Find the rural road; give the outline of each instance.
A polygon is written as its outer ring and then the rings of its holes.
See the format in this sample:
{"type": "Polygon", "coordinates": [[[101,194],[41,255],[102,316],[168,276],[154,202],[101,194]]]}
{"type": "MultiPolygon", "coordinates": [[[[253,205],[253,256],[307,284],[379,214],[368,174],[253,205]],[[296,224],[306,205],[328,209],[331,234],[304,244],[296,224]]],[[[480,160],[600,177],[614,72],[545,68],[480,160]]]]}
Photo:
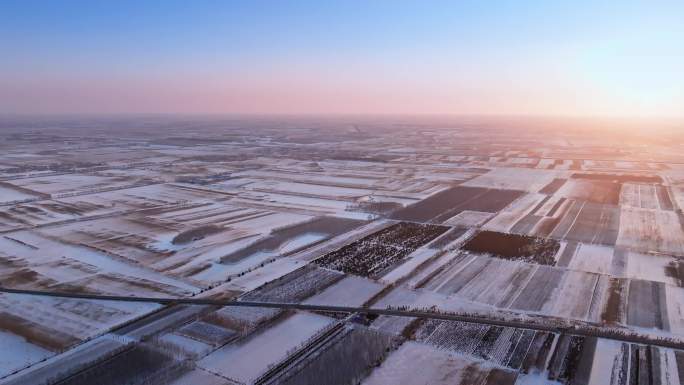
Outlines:
{"type": "Polygon", "coordinates": [[[582,336],[603,338],[631,343],[644,344],[684,350],[684,340],[669,338],[660,338],[631,330],[606,327],[586,323],[572,326],[554,324],[553,319],[544,323],[521,320],[505,320],[486,316],[455,313],[441,313],[429,311],[395,309],[389,308],[378,308],[356,307],[270,302],[224,300],[204,298],[189,298],[116,296],[50,291],[19,289],[0,287],[0,293],[47,296],[52,297],[97,300],[156,303],[166,305],[178,304],[224,306],[235,306],[273,308],[292,310],[301,310],[346,313],[357,313],[392,316],[421,318],[463,322],[550,332],[582,336]]]}

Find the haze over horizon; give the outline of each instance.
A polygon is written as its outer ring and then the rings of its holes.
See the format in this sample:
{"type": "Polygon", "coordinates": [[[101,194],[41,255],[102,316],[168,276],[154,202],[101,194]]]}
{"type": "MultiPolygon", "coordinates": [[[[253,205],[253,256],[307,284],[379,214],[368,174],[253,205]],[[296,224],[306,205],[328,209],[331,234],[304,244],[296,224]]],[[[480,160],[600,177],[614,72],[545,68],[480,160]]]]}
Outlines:
{"type": "Polygon", "coordinates": [[[0,114],[126,113],[217,114],[422,114],[682,117],[684,101],[684,23],[684,3],[677,1],[636,2],[584,1],[562,4],[555,2],[432,2],[429,6],[413,1],[333,4],[304,1],[282,3],[258,2],[117,2],[57,1],[53,2],[5,1],[0,6],[0,49],[4,54],[0,66],[0,114]]]}

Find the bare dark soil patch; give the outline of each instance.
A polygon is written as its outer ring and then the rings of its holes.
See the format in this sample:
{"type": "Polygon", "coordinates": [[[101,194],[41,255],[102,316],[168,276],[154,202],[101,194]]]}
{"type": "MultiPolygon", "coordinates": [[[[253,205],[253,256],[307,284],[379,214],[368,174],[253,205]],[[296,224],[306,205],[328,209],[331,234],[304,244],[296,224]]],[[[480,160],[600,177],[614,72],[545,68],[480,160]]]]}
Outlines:
{"type": "Polygon", "coordinates": [[[547,238],[501,233],[489,231],[480,231],[462,247],[465,250],[478,253],[489,254],[495,257],[511,260],[517,260],[550,266],[555,264],[554,256],[558,251],[560,247],[560,243],[556,240],[547,238]]]}
{"type": "Polygon", "coordinates": [[[448,227],[433,225],[401,222],[372,234],[330,253],[316,261],[321,266],[357,275],[368,277],[374,276],[390,266],[400,261],[419,247],[429,242],[448,230],[448,227]]]}
{"type": "Polygon", "coordinates": [[[441,222],[466,210],[478,211],[494,213],[499,211],[507,206],[524,193],[522,191],[512,190],[501,190],[476,187],[459,186],[455,186],[438,193],[396,212],[392,216],[393,219],[417,221],[424,221],[441,222]]]}

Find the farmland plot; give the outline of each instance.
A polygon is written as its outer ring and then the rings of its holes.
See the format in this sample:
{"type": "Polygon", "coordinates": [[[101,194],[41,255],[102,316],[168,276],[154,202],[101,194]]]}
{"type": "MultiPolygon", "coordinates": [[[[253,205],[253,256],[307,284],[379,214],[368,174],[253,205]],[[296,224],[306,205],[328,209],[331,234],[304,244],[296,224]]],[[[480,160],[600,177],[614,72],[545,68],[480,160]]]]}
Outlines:
{"type": "Polygon", "coordinates": [[[555,316],[574,319],[586,319],[589,315],[590,307],[592,303],[592,299],[595,295],[595,291],[598,285],[599,275],[595,274],[582,272],[568,271],[565,275],[560,287],[560,293],[553,309],[549,312],[555,316]]]}
{"type": "Polygon", "coordinates": [[[540,202],[549,198],[545,194],[529,193],[524,195],[523,195],[509,206],[500,211],[497,215],[486,223],[483,227],[483,229],[501,232],[509,232],[513,226],[533,211],[537,209],[540,202]]]}
{"type": "Polygon", "coordinates": [[[622,276],[635,279],[660,282],[676,286],[680,285],[678,270],[679,263],[677,258],[659,255],[649,255],[630,251],[625,253],[626,257],[626,270],[622,276]]]}
{"type": "Polygon", "coordinates": [[[0,204],[6,204],[14,202],[19,202],[28,200],[35,199],[42,197],[40,193],[29,190],[25,188],[18,187],[6,182],[0,182],[0,204]]]}
{"type": "Polygon", "coordinates": [[[576,251],[571,257],[572,258],[567,266],[569,269],[593,273],[604,274],[610,274],[612,267],[612,261],[614,249],[606,246],[582,244],[577,244],[576,251]]]}
{"type": "Polygon", "coordinates": [[[216,346],[221,346],[225,344],[229,341],[237,337],[236,331],[215,324],[197,320],[183,326],[175,332],[181,335],[206,344],[216,346]]]}
{"type": "Polygon", "coordinates": [[[236,230],[226,231],[198,242],[195,246],[178,251],[172,256],[166,259],[165,265],[173,267],[172,272],[184,276],[191,275],[193,279],[203,282],[219,282],[259,267],[264,264],[287,255],[295,255],[303,250],[315,251],[314,245],[322,244],[335,237],[360,226],[363,222],[348,219],[331,217],[322,217],[305,221],[301,223],[280,228],[263,237],[252,236],[248,233],[239,233],[247,230],[236,230]],[[230,237],[235,240],[230,243],[230,237]]]}
{"type": "Polygon", "coordinates": [[[392,219],[440,223],[445,221],[464,211],[474,211],[492,213],[498,212],[522,195],[523,191],[511,190],[500,190],[477,187],[455,186],[433,195],[419,202],[397,211],[392,214],[392,219]]]}
{"type": "Polygon", "coordinates": [[[175,333],[169,333],[155,339],[154,343],[161,346],[182,351],[183,353],[192,357],[198,357],[206,355],[214,349],[212,345],[175,333]]]}
{"type": "Polygon", "coordinates": [[[162,240],[165,235],[174,233],[173,228],[153,223],[146,223],[130,217],[116,217],[91,220],[87,225],[77,222],[41,229],[40,233],[65,242],[87,246],[122,260],[128,260],[135,264],[140,264],[144,266],[150,266],[162,260],[177,249],[181,249],[182,245],[165,244],[162,240]]]}
{"type": "Polygon", "coordinates": [[[330,318],[310,313],[298,313],[267,329],[252,335],[245,339],[225,346],[213,352],[196,363],[201,368],[226,378],[243,383],[249,383],[255,380],[271,366],[286,358],[289,352],[298,347],[334,321],[330,318]]]}
{"type": "Polygon", "coordinates": [[[545,206],[547,202],[551,200],[551,196],[546,196],[540,201],[525,215],[516,222],[510,229],[510,233],[524,234],[528,234],[532,233],[535,228],[540,221],[545,218],[541,215],[536,213],[539,211],[545,206]]]}
{"type": "Polygon", "coordinates": [[[261,325],[283,314],[282,310],[275,308],[254,307],[242,306],[228,306],[220,309],[208,315],[208,319],[217,324],[222,325],[227,328],[245,333],[252,331],[261,325]]]}
{"type": "Polygon", "coordinates": [[[301,261],[289,257],[285,257],[274,261],[263,266],[249,271],[236,277],[231,278],[231,280],[224,284],[206,292],[207,295],[214,293],[218,294],[227,291],[245,292],[253,290],[271,281],[279,278],[302,267],[301,261]]]}
{"type": "Polygon", "coordinates": [[[418,269],[423,267],[431,261],[436,255],[438,251],[434,249],[426,247],[421,247],[412,253],[407,257],[405,262],[390,271],[379,279],[385,283],[392,284],[409,277],[411,275],[418,269]]]}
{"type": "Polygon", "coordinates": [[[234,203],[241,205],[258,205],[268,209],[276,210],[281,209],[297,210],[312,215],[329,215],[353,219],[367,219],[368,214],[361,212],[348,211],[350,202],[346,200],[337,200],[289,195],[273,193],[255,192],[250,191],[240,194],[240,197],[234,199],[234,203]]]}
{"type": "Polygon", "coordinates": [[[338,272],[317,267],[314,265],[308,265],[280,278],[272,281],[240,297],[244,300],[251,301],[284,302],[300,302],[324,290],[344,278],[343,274],[338,272]]]}
{"type": "Polygon", "coordinates": [[[203,191],[184,189],[174,185],[163,184],[138,187],[134,187],[120,190],[99,192],[86,195],[58,198],[57,201],[64,204],[88,208],[93,212],[96,208],[100,213],[114,210],[131,209],[141,209],[175,205],[182,203],[194,203],[199,204],[210,203],[212,199],[216,199],[222,196],[203,191]]]}
{"type": "Polygon", "coordinates": [[[484,270],[487,265],[492,263],[492,259],[481,256],[471,255],[466,255],[456,259],[445,269],[428,281],[423,287],[429,290],[435,291],[442,294],[449,295],[457,292],[484,270]]]}
{"type": "Polygon", "coordinates": [[[412,288],[422,287],[430,280],[446,268],[450,264],[454,262],[452,261],[462,253],[459,251],[445,251],[442,255],[440,252],[439,256],[428,261],[425,266],[414,274],[406,281],[406,285],[412,288]]]}
{"type": "Polygon", "coordinates": [[[557,259],[556,266],[563,267],[568,267],[572,261],[576,254],[580,244],[576,242],[571,241],[567,242],[561,243],[561,249],[557,259]]]}
{"type": "Polygon", "coordinates": [[[631,174],[620,174],[598,173],[573,173],[571,178],[595,181],[602,181],[620,183],[652,183],[661,184],[663,181],[661,177],[657,175],[631,174]]]}
{"type": "Polygon", "coordinates": [[[496,304],[507,294],[505,290],[509,285],[518,271],[518,268],[521,264],[504,260],[488,259],[487,263],[483,269],[456,292],[457,296],[473,301],[491,304],[496,304]],[[504,290],[498,291],[503,286],[504,290]]]}
{"type": "Polygon", "coordinates": [[[551,233],[552,237],[565,240],[593,244],[615,245],[618,235],[622,230],[620,226],[621,220],[620,210],[616,206],[594,203],[586,201],[571,200],[562,219],[555,227],[551,233]]]}
{"type": "Polygon", "coordinates": [[[398,286],[383,296],[372,305],[376,308],[397,307],[403,307],[417,309],[427,309],[434,308],[440,310],[452,312],[479,312],[484,313],[491,312],[492,308],[490,305],[476,303],[464,300],[455,296],[451,296],[422,288],[418,289],[411,289],[402,286],[398,286]]]}
{"type": "Polygon", "coordinates": [[[41,177],[25,179],[20,179],[14,182],[18,186],[56,197],[79,193],[96,192],[103,189],[118,188],[123,188],[132,186],[141,181],[133,178],[121,177],[109,177],[93,175],[73,174],[64,174],[62,175],[41,177]]]}
{"type": "Polygon", "coordinates": [[[221,282],[232,276],[248,271],[270,259],[273,255],[265,253],[255,254],[236,263],[229,265],[220,263],[220,258],[247,246],[256,239],[258,235],[247,233],[242,230],[230,229],[186,245],[173,245],[168,241],[164,241],[159,247],[166,250],[171,249],[172,253],[151,265],[154,269],[174,276],[187,277],[196,282],[205,283],[221,282]],[[169,243],[173,246],[168,247],[169,243]]]}
{"type": "Polygon", "coordinates": [[[541,169],[553,169],[555,164],[555,160],[553,159],[543,158],[545,159],[540,159],[537,165],[536,164],[536,168],[541,169]]]}
{"type": "Polygon", "coordinates": [[[566,199],[567,198],[557,196],[552,194],[549,199],[544,202],[542,206],[541,206],[535,211],[535,215],[542,217],[554,217],[566,199]]]}
{"type": "MultiPolygon", "coordinates": [[[[8,343],[18,344],[22,341],[41,348],[36,350],[27,345],[24,351],[37,353],[40,349],[53,352],[59,352],[76,344],[104,332],[117,325],[142,316],[159,308],[157,304],[134,303],[56,298],[31,296],[14,294],[1,294],[0,299],[0,331],[10,334],[18,338],[8,338],[8,343]]],[[[21,356],[12,358],[17,359],[21,356]]]]}
{"type": "Polygon", "coordinates": [[[540,188],[539,193],[551,195],[555,194],[566,182],[567,180],[563,178],[555,178],[548,184],[541,189],[540,188]]]}
{"type": "Polygon", "coordinates": [[[246,189],[252,190],[281,193],[287,193],[295,195],[310,196],[335,199],[354,198],[365,196],[373,193],[374,190],[363,189],[310,183],[273,181],[260,181],[249,184],[246,189]]]}
{"type": "MultiPolygon", "coordinates": [[[[223,203],[205,203],[196,205],[173,207],[169,209],[165,209],[155,210],[145,216],[152,221],[170,227],[180,229],[186,229],[200,227],[209,225],[219,227],[223,227],[237,223],[267,216],[274,214],[270,211],[239,207],[223,203]]],[[[304,221],[310,218],[293,216],[295,223],[297,220],[304,221]]],[[[270,231],[269,227],[263,231],[270,231]]]]}
{"type": "Polygon", "coordinates": [[[451,295],[468,300],[499,307],[506,308],[518,297],[536,270],[537,266],[519,262],[515,262],[491,258],[484,256],[465,255],[455,258],[448,267],[429,277],[427,282],[423,283],[421,287],[431,290],[443,295],[451,295]]]}
{"type": "Polygon", "coordinates": [[[175,379],[171,380],[170,385],[192,385],[196,384],[209,385],[231,385],[227,380],[203,370],[199,369],[195,369],[186,373],[175,379]]]}
{"type": "MultiPolygon", "coordinates": [[[[288,180],[296,182],[312,182],[323,185],[332,184],[349,187],[362,188],[373,188],[382,182],[382,178],[368,175],[358,175],[330,174],[332,175],[310,172],[300,172],[287,175],[288,180]]],[[[241,172],[236,174],[242,176],[248,176],[254,178],[261,178],[271,180],[283,177],[283,171],[252,170],[241,172]]]]}
{"type": "Polygon", "coordinates": [[[634,326],[648,328],[657,328],[663,330],[669,330],[669,321],[667,311],[666,290],[664,284],[656,282],[638,280],[634,279],[630,281],[629,287],[627,307],[627,324],[634,326]]]}
{"type": "Polygon", "coordinates": [[[647,209],[660,209],[660,207],[656,185],[647,184],[624,183],[620,195],[620,205],[624,207],[629,207],[647,209]]]}
{"type": "Polygon", "coordinates": [[[618,278],[610,278],[608,281],[607,291],[601,315],[601,321],[608,324],[624,324],[626,319],[627,309],[627,303],[629,287],[629,280],[618,278]]]}
{"type": "Polygon", "coordinates": [[[435,249],[442,249],[448,246],[453,245],[457,243],[456,241],[462,238],[470,229],[459,227],[455,227],[445,233],[428,244],[428,247],[435,249]]]}
{"type": "Polygon", "coordinates": [[[223,257],[221,261],[225,263],[233,263],[257,253],[270,253],[274,255],[287,254],[303,248],[307,246],[349,231],[363,224],[365,222],[355,220],[331,217],[322,217],[318,218],[312,218],[307,221],[292,225],[282,227],[273,231],[267,236],[255,242],[244,248],[223,257]]]}
{"type": "Polygon", "coordinates": [[[153,378],[171,378],[190,370],[188,366],[175,361],[168,352],[147,344],[139,344],[109,359],[88,368],[69,377],[63,383],[70,385],[87,385],[95,383],[103,385],[116,385],[130,383],[143,383],[148,382],[153,378]]]}
{"type": "Polygon", "coordinates": [[[492,213],[473,211],[469,210],[465,210],[454,216],[450,218],[444,222],[445,225],[461,227],[478,227],[495,215],[492,213]]]}
{"type": "Polygon", "coordinates": [[[675,333],[681,336],[684,336],[684,291],[682,288],[665,285],[665,293],[668,321],[671,332],[675,333]]]}
{"type": "Polygon", "coordinates": [[[51,200],[42,200],[29,203],[19,204],[4,206],[0,206],[0,217],[2,221],[0,224],[0,231],[5,231],[43,225],[51,223],[73,220],[92,214],[91,210],[96,209],[90,206],[80,205],[73,205],[51,200]]]}
{"type": "Polygon", "coordinates": [[[496,168],[485,174],[472,179],[464,183],[463,186],[517,190],[531,192],[536,192],[543,188],[554,180],[557,176],[558,172],[550,170],[515,168],[496,168]]]}
{"type": "Polygon", "coordinates": [[[587,380],[590,385],[608,384],[615,385],[643,383],[664,384],[675,384],[680,383],[680,352],[669,349],[640,345],[623,343],[599,339],[595,347],[596,351],[587,380]]]}
{"type": "Polygon", "coordinates": [[[314,358],[285,373],[286,379],[278,381],[279,384],[296,385],[320,384],[339,385],[358,383],[371,370],[373,365],[382,360],[396,342],[394,338],[385,334],[356,325],[346,326],[340,336],[320,347],[319,352],[314,358]]]}
{"type": "Polygon", "coordinates": [[[436,349],[420,343],[410,341],[403,344],[398,350],[393,353],[376,369],[361,384],[366,385],[384,385],[388,384],[405,385],[421,384],[442,385],[458,384],[463,385],[479,383],[491,385],[497,384],[506,385],[515,384],[516,374],[498,368],[481,365],[460,355],[436,349]]]}
{"type": "Polygon", "coordinates": [[[554,298],[558,295],[557,290],[563,278],[564,273],[562,270],[546,266],[539,266],[533,274],[525,286],[509,307],[513,309],[538,312],[553,305],[554,298]]]}
{"type": "Polygon", "coordinates": [[[443,226],[429,225],[401,222],[363,238],[328,254],[317,260],[318,264],[324,267],[335,269],[352,274],[369,277],[375,276],[394,264],[399,262],[419,247],[429,242],[449,229],[443,226]]]}
{"type": "Polygon", "coordinates": [[[591,202],[599,204],[608,204],[615,205],[620,204],[621,184],[611,181],[583,179],[574,178],[568,180],[554,195],[566,198],[591,202]]]}
{"type": "Polygon", "coordinates": [[[70,288],[86,289],[101,293],[119,293],[127,295],[132,289],[153,296],[162,294],[179,295],[185,295],[197,291],[197,287],[178,279],[169,277],[150,269],[121,260],[88,247],[61,242],[34,232],[21,231],[11,234],[11,240],[7,238],[0,238],[0,244],[3,248],[3,252],[11,258],[24,261],[27,267],[44,275],[51,280],[50,284],[54,287],[66,290],[70,288]],[[76,276],[70,275],[76,272],[76,276]]]}
{"type": "Polygon", "coordinates": [[[676,213],[670,211],[652,210],[624,207],[621,209],[619,237],[617,239],[617,245],[630,248],[637,251],[648,252],[656,252],[665,253],[673,255],[684,255],[684,233],[680,225],[680,221],[676,213]]]}
{"type": "Polygon", "coordinates": [[[416,340],[436,347],[443,350],[451,351],[487,361],[492,364],[511,368],[515,370],[519,369],[533,339],[535,332],[530,330],[525,330],[505,327],[482,325],[453,321],[426,320],[415,333],[416,340]]]}
{"type": "Polygon", "coordinates": [[[31,343],[22,337],[17,335],[0,330],[0,345],[4,348],[0,356],[0,378],[1,378],[15,371],[23,368],[49,357],[53,355],[54,353],[46,349],[31,343]]]}
{"type": "Polygon", "coordinates": [[[656,192],[658,199],[658,203],[661,210],[674,210],[674,204],[670,195],[668,187],[661,185],[655,185],[656,192]]]}
{"type": "Polygon", "coordinates": [[[496,260],[488,268],[480,274],[479,279],[471,281],[463,290],[459,291],[458,295],[466,295],[469,288],[471,293],[470,298],[474,301],[504,308],[509,306],[523,288],[535,270],[533,265],[521,263],[496,260]],[[492,268],[496,268],[495,272],[501,275],[494,276],[488,273],[492,268]],[[486,287],[481,287],[479,292],[473,290],[477,290],[481,283],[485,283],[486,287]]]}
{"type": "Polygon", "coordinates": [[[334,284],[318,294],[311,297],[303,302],[304,304],[319,305],[345,306],[352,307],[360,307],[383,289],[384,285],[375,282],[364,278],[353,276],[349,276],[334,284]]]}
{"type": "Polygon", "coordinates": [[[471,252],[489,255],[499,258],[511,260],[516,260],[547,265],[555,265],[555,256],[561,246],[557,240],[511,234],[507,234],[489,231],[480,231],[467,242],[463,245],[462,249],[471,252]]]}

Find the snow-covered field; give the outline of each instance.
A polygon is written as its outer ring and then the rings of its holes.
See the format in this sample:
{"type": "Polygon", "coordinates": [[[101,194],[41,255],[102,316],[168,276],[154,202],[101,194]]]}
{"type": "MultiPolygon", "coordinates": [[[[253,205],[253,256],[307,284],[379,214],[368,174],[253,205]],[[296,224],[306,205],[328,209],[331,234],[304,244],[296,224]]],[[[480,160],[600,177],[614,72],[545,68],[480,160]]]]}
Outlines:
{"type": "Polygon", "coordinates": [[[319,331],[335,321],[330,318],[309,313],[297,313],[262,332],[249,337],[243,341],[228,345],[210,354],[196,364],[201,368],[229,379],[243,383],[251,383],[267,370],[271,366],[286,358],[288,352],[299,347],[319,331]]]}
{"type": "Polygon", "coordinates": [[[531,192],[537,192],[559,175],[558,171],[520,168],[497,168],[485,174],[474,178],[464,183],[464,186],[519,190],[531,192]]]}
{"type": "Polygon", "coordinates": [[[0,204],[4,204],[13,202],[17,202],[25,200],[32,199],[36,198],[36,195],[32,195],[27,193],[27,192],[16,189],[11,188],[5,185],[0,185],[0,204]]]}
{"type": "Polygon", "coordinates": [[[354,276],[350,276],[343,279],[337,283],[331,286],[322,292],[304,301],[305,304],[318,305],[327,305],[340,306],[359,307],[361,306],[384,288],[384,285],[372,281],[368,279],[354,276]]]}
{"type": "Polygon", "coordinates": [[[465,370],[473,367],[473,362],[462,356],[433,348],[426,345],[414,342],[406,342],[396,351],[391,354],[380,367],[373,371],[367,379],[363,381],[363,385],[385,385],[390,384],[403,385],[424,384],[445,385],[458,384],[471,373],[467,373],[478,369],[465,370]]]}
{"type": "Polygon", "coordinates": [[[2,348],[0,351],[0,378],[18,370],[56,354],[52,352],[31,343],[19,336],[0,330],[0,345],[2,348]]]}
{"type": "Polygon", "coordinates": [[[684,231],[683,231],[676,213],[671,211],[655,210],[627,207],[621,208],[620,225],[620,230],[617,242],[618,246],[630,248],[637,251],[663,253],[680,256],[684,256],[684,231]]]}
{"type": "MultiPolygon", "coordinates": [[[[0,287],[132,296],[202,298],[379,308],[402,308],[471,313],[499,319],[513,318],[567,324],[590,322],[659,337],[684,337],[684,215],[684,154],[678,143],[611,141],[563,126],[558,130],[522,130],[446,121],[438,123],[326,122],[283,120],[258,122],[233,119],[169,124],[153,131],[154,120],[122,129],[113,136],[102,122],[73,131],[53,121],[49,134],[39,130],[0,132],[0,234],[0,287]],[[505,233],[485,240],[494,251],[467,246],[485,231],[505,233]],[[524,257],[544,244],[555,244],[547,259],[524,257]]],[[[342,380],[345,363],[360,363],[349,384],[613,384],[634,383],[632,362],[639,361],[639,373],[661,383],[677,384],[684,362],[682,352],[658,347],[506,327],[468,326],[402,317],[316,313],[267,307],[164,305],[153,303],[85,300],[0,293],[0,377],[29,366],[6,380],[39,384],[48,378],[111,370],[126,359],[131,378],[182,385],[250,383],[285,359],[297,358],[268,381],[293,385],[317,370],[342,380]],[[374,351],[353,329],[371,330],[390,342],[376,358],[357,353],[374,351]],[[575,378],[563,371],[572,364],[581,375],[575,378]],[[163,374],[144,372],[163,362],[163,374]]]]}

